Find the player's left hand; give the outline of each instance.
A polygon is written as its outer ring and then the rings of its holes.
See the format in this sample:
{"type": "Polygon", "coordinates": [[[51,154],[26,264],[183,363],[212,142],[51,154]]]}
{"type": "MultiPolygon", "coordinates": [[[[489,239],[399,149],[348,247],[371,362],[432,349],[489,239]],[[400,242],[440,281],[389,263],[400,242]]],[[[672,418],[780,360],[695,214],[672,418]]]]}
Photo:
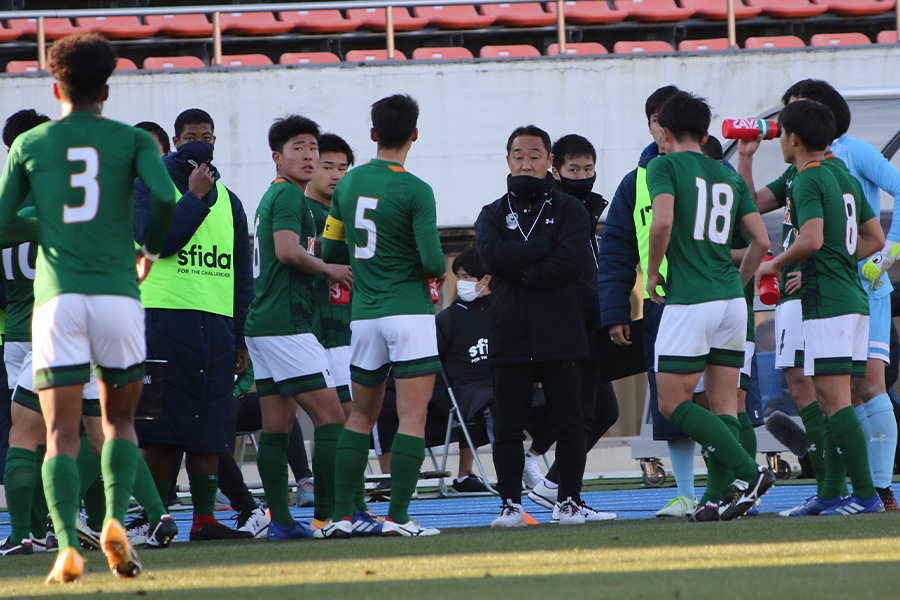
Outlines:
{"type": "Polygon", "coordinates": [[[788,294],[794,294],[798,292],[802,289],[802,271],[796,271],[788,273],[785,285],[785,292],[788,294]]]}
{"type": "Polygon", "coordinates": [[[862,267],[862,275],[871,282],[873,290],[884,283],[881,279],[882,275],[888,271],[895,262],[900,251],[900,244],[891,240],[888,240],[883,250],[870,257],[862,267]]]}
{"type": "Polygon", "coordinates": [[[137,250],[136,264],[138,283],[142,283],[148,275],[153,264],[153,262],[143,255],[143,251],[137,250]]]}
{"type": "Polygon", "coordinates": [[[239,375],[245,373],[249,365],[249,353],[247,349],[235,349],[235,374],[239,375]]]}
{"type": "Polygon", "coordinates": [[[654,303],[661,304],[665,303],[665,299],[657,293],[657,287],[661,286],[665,290],[665,278],[659,273],[657,272],[652,274],[648,274],[646,278],[646,288],[650,298],[654,303]]]}
{"type": "Polygon", "coordinates": [[[447,273],[445,273],[441,275],[442,276],[432,278],[435,280],[437,287],[438,290],[440,290],[445,282],[447,277],[447,273]]]}
{"type": "Polygon", "coordinates": [[[761,263],[756,273],[756,285],[758,289],[762,277],[770,275],[774,275],[779,282],[781,279],[781,275],[780,268],[773,266],[773,261],[769,260],[761,263]]]}

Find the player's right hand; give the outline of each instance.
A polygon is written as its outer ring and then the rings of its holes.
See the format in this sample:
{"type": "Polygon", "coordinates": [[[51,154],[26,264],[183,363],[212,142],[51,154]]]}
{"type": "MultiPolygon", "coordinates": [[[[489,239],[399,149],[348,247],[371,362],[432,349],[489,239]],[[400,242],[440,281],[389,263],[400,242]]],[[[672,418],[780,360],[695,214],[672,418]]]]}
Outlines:
{"type": "Polygon", "coordinates": [[[340,284],[348,289],[352,289],[353,281],[350,266],[326,263],[326,275],[331,282],[340,284]]]}
{"type": "Polygon", "coordinates": [[[738,140],[738,154],[744,156],[753,156],[758,149],[763,138],[760,134],[756,139],[750,140],[738,140]]]}
{"type": "Polygon", "coordinates": [[[648,274],[646,277],[646,288],[650,298],[654,303],[661,304],[665,304],[665,298],[661,296],[657,293],[657,287],[661,286],[665,290],[665,280],[663,276],[657,272],[654,274],[648,274]]]}
{"type": "Polygon", "coordinates": [[[617,345],[622,346],[628,346],[632,344],[630,337],[630,324],[618,324],[610,327],[609,330],[610,339],[617,345]]]}
{"type": "Polygon", "coordinates": [[[199,198],[204,197],[210,190],[214,184],[215,180],[207,164],[202,162],[194,169],[189,177],[189,190],[199,198]]]}
{"type": "Polygon", "coordinates": [[[144,256],[141,250],[137,250],[136,266],[137,272],[138,284],[142,283],[148,275],[154,262],[144,256]]]}

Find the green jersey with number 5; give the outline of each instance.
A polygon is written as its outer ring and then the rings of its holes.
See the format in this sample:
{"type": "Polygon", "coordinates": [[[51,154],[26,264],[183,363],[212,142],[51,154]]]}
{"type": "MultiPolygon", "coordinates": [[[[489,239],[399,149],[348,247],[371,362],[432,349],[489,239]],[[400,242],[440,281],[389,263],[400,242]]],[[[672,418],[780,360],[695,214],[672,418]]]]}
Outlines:
{"type": "Polygon", "coordinates": [[[823,244],[813,257],[801,264],[803,285],[801,296],[803,319],[822,319],[848,314],[869,315],[868,297],[861,286],[857,270],[857,248],[859,225],[875,216],[858,183],[846,170],[842,163],[830,161],[826,164],[816,161],[806,165],[794,179],[789,191],[792,221],[798,231],[809,219],[823,218],[823,244]]]}
{"type": "Polygon", "coordinates": [[[731,243],[733,230],[744,216],[757,211],[748,188],[740,176],[717,161],[695,152],[677,152],[662,156],[650,162],[647,168],[647,181],[651,199],[663,193],[674,195],[674,220],[667,252],[668,268],[666,287],[666,304],[693,304],[744,297],[739,271],[731,259],[731,243]]]}
{"type": "Polygon", "coordinates": [[[406,171],[400,164],[374,159],[347,173],[335,189],[329,219],[334,226],[326,226],[324,245],[345,237],[354,282],[351,312],[353,321],[399,315],[434,314],[434,308],[425,276],[441,276],[446,270],[436,223],[436,207],[433,191],[428,184],[406,171]]]}
{"type": "Polygon", "coordinates": [[[14,214],[29,193],[33,193],[36,219],[40,229],[40,241],[34,290],[36,307],[55,296],[68,293],[91,295],[117,295],[140,299],[137,282],[133,227],[134,179],[139,176],[150,189],[153,203],[146,245],[149,252],[159,253],[175,206],[170,178],[160,159],[156,141],[147,132],[103,117],[96,112],[78,111],[39,126],[19,136],[12,147],[0,183],[0,210],[3,238],[18,228],[25,228],[30,222],[14,214]]]}

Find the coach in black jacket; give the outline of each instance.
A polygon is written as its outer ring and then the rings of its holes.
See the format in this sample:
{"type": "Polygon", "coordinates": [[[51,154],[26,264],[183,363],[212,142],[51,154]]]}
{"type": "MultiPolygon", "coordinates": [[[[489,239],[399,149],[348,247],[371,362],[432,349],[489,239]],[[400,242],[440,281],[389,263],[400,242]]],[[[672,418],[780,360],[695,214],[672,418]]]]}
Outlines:
{"type": "Polygon", "coordinates": [[[516,129],[506,144],[510,169],[507,194],[483,208],[475,224],[477,247],[487,270],[492,274],[494,304],[490,328],[491,351],[488,359],[494,375],[494,460],[503,510],[492,526],[520,526],[525,524],[521,506],[521,482],[524,468],[523,431],[531,406],[531,391],[534,380],[542,382],[552,422],[558,434],[556,457],[559,467],[559,514],[561,523],[584,522],[580,507],[580,492],[585,462],[584,435],[580,397],[580,362],[589,356],[583,313],[581,283],[589,257],[589,218],[579,200],[554,189],[549,171],[551,163],[549,135],[533,125],[516,129]]]}

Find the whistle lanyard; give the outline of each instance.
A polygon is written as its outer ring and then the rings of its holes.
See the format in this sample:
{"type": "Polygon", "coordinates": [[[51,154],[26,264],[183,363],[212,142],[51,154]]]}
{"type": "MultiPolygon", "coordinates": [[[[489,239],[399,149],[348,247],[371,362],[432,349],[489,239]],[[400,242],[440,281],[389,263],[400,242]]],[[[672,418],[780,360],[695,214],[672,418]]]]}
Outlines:
{"type": "Polygon", "coordinates": [[[549,199],[545,200],[538,213],[527,234],[524,232],[519,224],[518,215],[513,209],[508,194],[507,196],[508,206],[510,210],[510,214],[515,216],[515,226],[522,235],[525,241],[529,241],[529,238],[540,218],[545,206],[550,203],[549,199]]]}

